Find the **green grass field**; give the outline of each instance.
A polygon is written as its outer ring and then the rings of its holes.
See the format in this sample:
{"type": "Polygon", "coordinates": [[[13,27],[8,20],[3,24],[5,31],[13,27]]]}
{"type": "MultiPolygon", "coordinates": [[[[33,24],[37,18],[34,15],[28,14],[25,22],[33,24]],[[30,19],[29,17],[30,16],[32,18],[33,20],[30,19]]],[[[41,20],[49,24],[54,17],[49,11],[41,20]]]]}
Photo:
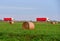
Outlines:
{"type": "Polygon", "coordinates": [[[33,30],[26,30],[22,29],[22,23],[24,22],[15,22],[14,24],[10,24],[7,22],[0,22],[0,41],[60,41],[60,24],[52,24],[45,22],[46,23],[39,22],[41,23],[38,22],[33,23],[35,24],[35,29],[33,30]]]}

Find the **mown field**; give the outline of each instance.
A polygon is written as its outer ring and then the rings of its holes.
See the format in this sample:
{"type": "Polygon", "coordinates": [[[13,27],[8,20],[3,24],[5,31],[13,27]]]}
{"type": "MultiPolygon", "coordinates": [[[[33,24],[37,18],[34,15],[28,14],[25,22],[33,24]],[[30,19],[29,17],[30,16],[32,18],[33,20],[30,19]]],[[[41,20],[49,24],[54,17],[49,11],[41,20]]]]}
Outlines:
{"type": "Polygon", "coordinates": [[[44,23],[38,22],[33,23],[35,24],[35,29],[33,30],[26,30],[22,29],[22,23],[24,22],[15,22],[14,24],[10,24],[7,22],[0,22],[0,41],[60,41],[60,24],[53,24],[45,22],[46,23],[42,22],[44,23]]]}

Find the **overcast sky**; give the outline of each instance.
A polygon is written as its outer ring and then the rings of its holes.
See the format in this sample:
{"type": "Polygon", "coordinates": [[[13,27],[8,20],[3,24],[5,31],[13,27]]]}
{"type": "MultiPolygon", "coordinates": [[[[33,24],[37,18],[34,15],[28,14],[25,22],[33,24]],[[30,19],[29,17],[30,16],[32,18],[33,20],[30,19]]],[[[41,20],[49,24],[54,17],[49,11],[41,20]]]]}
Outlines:
{"type": "Polygon", "coordinates": [[[0,19],[3,19],[5,17],[12,17],[16,20],[34,20],[38,17],[46,17],[52,20],[60,20],[60,0],[0,0],[0,19]]]}

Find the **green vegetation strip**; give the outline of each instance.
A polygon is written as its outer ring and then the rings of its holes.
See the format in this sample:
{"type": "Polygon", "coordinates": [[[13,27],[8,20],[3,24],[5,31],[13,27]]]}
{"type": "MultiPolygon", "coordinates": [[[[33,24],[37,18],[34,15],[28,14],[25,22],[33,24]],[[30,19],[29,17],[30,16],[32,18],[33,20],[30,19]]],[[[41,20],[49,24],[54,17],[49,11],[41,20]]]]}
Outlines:
{"type": "Polygon", "coordinates": [[[45,23],[36,22],[34,23],[35,25],[35,29],[33,30],[26,30],[22,29],[22,23],[24,22],[15,22],[14,24],[10,24],[7,22],[8,23],[4,22],[0,22],[0,41],[60,41],[60,24],[51,24],[47,22],[48,23],[43,22],[45,23]]]}

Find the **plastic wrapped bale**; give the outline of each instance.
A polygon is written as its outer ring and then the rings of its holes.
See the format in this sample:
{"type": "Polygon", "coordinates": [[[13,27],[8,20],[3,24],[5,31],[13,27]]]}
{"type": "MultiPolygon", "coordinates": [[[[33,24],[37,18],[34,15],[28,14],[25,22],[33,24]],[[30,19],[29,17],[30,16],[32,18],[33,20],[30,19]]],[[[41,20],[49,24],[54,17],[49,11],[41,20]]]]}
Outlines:
{"type": "Polygon", "coordinates": [[[23,29],[31,29],[29,30],[34,29],[34,23],[30,22],[24,22],[22,25],[23,29]]]}

